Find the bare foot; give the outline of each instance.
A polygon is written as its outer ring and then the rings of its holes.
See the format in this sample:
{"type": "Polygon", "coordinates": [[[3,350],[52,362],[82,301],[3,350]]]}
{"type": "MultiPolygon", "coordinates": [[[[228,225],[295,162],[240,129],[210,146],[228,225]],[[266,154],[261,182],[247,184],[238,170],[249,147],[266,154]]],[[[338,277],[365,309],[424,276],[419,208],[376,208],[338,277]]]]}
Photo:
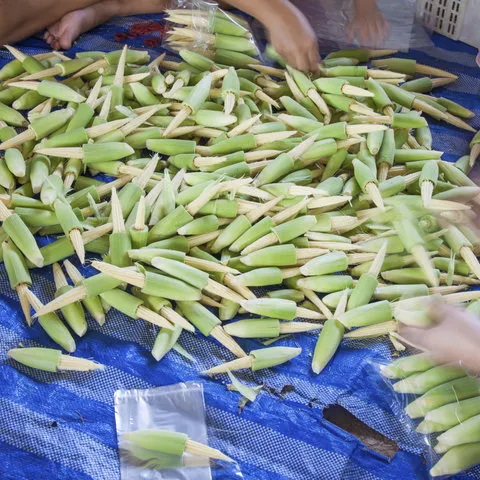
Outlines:
{"type": "Polygon", "coordinates": [[[73,41],[77,39],[79,35],[93,28],[104,21],[97,13],[95,7],[91,6],[86,8],[70,12],[66,14],[57,22],[47,28],[44,35],[44,40],[56,50],[68,50],[72,45],[73,41]]]}

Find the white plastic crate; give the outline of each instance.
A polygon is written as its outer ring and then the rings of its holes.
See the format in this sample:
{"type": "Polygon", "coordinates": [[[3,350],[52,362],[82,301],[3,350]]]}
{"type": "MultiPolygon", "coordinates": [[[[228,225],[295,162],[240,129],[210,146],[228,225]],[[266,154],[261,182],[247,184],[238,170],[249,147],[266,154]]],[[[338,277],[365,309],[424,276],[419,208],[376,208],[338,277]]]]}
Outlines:
{"type": "Polygon", "coordinates": [[[453,39],[462,41],[476,47],[480,47],[480,0],[418,0],[418,11],[426,27],[434,31],[453,39]]]}

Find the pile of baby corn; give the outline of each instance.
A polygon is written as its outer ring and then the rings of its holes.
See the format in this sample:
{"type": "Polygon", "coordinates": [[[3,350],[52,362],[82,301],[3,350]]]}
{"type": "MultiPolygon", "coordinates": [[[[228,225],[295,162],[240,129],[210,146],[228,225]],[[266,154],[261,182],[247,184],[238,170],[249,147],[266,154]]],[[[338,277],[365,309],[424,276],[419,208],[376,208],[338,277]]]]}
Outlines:
{"type": "MultiPolygon", "coordinates": [[[[399,352],[406,348],[398,330],[399,322],[419,326],[429,324],[424,300],[432,297],[479,312],[480,292],[467,289],[480,283],[480,238],[472,223],[472,206],[480,202],[480,189],[466,176],[480,154],[480,135],[473,138],[470,154],[451,164],[441,160],[442,152],[433,150],[428,117],[471,131],[468,121],[474,114],[450,100],[429,95],[432,89],[455,81],[455,75],[402,58],[386,58],[392,51],[350,50],[329,54],[315,75],[265,65],[244,53],[229,50],[213,60],[192,51],[180,50],[181,62],[166,60],[163,55],[151,61],[143,51],[83,52],[72,60],[55,51],[33,57],[7,46],[14,59],[0,70],[0,151],[0,207],[2,255],[12,289],[17,292],[27,323],[41,329],[67,353],[74,353],[77,339],[87,333],[86,311],[102,326],[111,308],[160,328],[151,353],[158,361],[177,345],[178,337],[196,332],[220,342],[236,359],[206,371],[210,375],[244,369],[258,370],[285,363],[301,353],[301,348],[269,346],[246,353],[237,339],[252,338],[275,340],[304,332],[319,334],[311,368],[318,375],[331,360],[342,340],[386,336],[399,352]],[[52,266],[57,294],[46,306],[35,296],[29,269],[52,266]],[[75,255],[82,264],[90,253],[102,256],[91,264],[100,273],[85,279],[71,261],[75,255]],[[57,236],[51,243],[39,248],[36,237],[57,236]],[[267,296],[258,298],[254,287],[273,287],[267,296]],[[105,173],[112,181],[104,182],[93,177],[105,173]],[[243,313],[249,319],[228,322],[243,313]]],[[[389,367],[389,377],[415,379],[415,393],[423,394],[412,417],[425,416],[423,432],[449,430],[439,438],[439,453],[447,452],[431,474],[451,474],[479,462],[479,383],[459,369],[406,358],[409,369],[389,367]],[[466,432],[457,432],[471,416],[476,423],[466,432]],[[436,398],[424,410],[425,396],[436,398]]],[[[23,364],[49,371],[92,370],[100,365],[52,349],[24,348],[10,350],[9,355],[23,364]]]]}

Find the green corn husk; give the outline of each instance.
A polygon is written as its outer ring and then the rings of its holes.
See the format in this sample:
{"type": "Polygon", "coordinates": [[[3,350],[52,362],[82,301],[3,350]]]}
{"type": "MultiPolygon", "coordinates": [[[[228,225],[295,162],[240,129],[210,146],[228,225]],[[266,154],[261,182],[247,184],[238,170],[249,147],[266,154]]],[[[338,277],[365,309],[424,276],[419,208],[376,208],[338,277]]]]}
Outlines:
{"type": "Polygon", "coordinates": [[[470,377],[466,377],[457,379],[436,387],[426,393],[409,404],[406,409],[406,413],[412,418],[418,418],[423,417],[429,412],[450,403],[456,402],[478,396],[480,393],[480,385],[477,378],[470,377]]]}
{"type": "Polygon", "coordinates": [[[389,301],[381,301],[365,305],[348,311],[338,316],[337,318],[346,328],[361,327],[378,324],[392,320],[393,316],[392,308],[389,301]]]}
{"type": "Polygon", "coordinates": [[[27,126],[28,123],[21,113],[10,107],[0,102],[0,120],[8,124],[15,127],[22,127],[27,126]]]}
{"type": "Polygon", "coordinates": [[[189,247],[188,242],[186,238],[181,236],[174,236],[167,239],[154,242],[149,244],[148,248],[155,248],[175,251],[184,252],[189,252],[189,247]]]}
{"type": "Polygon", "coordinates": [[[249,353],[252,358],[252,371],[256,371],[268,368],[282,364],[296,357],[302,352],[302,348],[282,347],[271,347],[258,350],[254,350],[249,353]]]}
{"type": "MultiPolygon", "coordinates": [[[[434,268],[438,269],[444,272],[448,272],[450,264],[450,259],[442,257],[434,257],[432,261],[434,268]]],[[[464,261],[460,260],[454,260],[454,273],[458,275],[467,276],[470,274],[470,270],[468,266],[464,261]]]]}
{"type": "Polygon", "coordinates": [[[44,348],[31,347],[29,348],[18,348],[9,350],[7,355],[22,364],[35,369],[50,372],[57,372],[61,357],[61,350],[59,350],[44,348]]]}
{"type": "Polygon", "coordinates": [[[453,365],[444,365],[440,366],[437,366],[424,372],[414,374],[394,384],[393,387],[396,392],[403,393],[410,393],[420,395],[425,393],[435,387],[444,383],[466,376],[464,369],[453,365]]]}
{"type": "Polygon", "coordinates": [[[153,357],[159,362],[173,347],[178,340],[183,330],[181,326],[177,325],[174,325],[173,329],[161,328],[154,342],[151,352],[153,357]]]}
{"type": "Polygon", "coordinates": [[[330,319],[326,321],[317,341],[312,360],[312,369],[315,374],[321,373],[332,358],[337,350],[343,337],[345,328],[340,322],[335,319],[330,319]]]}
{"type": "Polygon", "coordinates": [[[221,303],[221,307],[219,307],[219,317],[221,321],[225,321],[233,319],[237,314],[239,310],[240,305],[228,299],[222,298],[221,303]]]}
{"type": "Polygon", "coordinates": [[[22,219],[27,226],[32,227],[45,227],[58,225],[58,219],[55,213],[51,211],[47,210],[39,210],[35,208],[21,207],[17,207],[16,212],[22,219]]]}
{"type": "Polygon", "coordinates": [[[31,263],[38,267],[42,267],[44,263],[43,257],[32,234],[18,214],[12,214],[4,220],[2,227],[5,232],[10,238],[16,246],[31,263]]]}
{"type": "Polygon", "coordinates": [[[202,305],[200,303],[191,301],[179,301],[178,305],[181,311],[188,321],[194,325],[204,336],[208,336],[215,327],[221,324],[220,320],[212,313],[202,305]]]}
{"type": "Polygon", "coordinates": [[[66,85],[58,82],[47,80],[43,80],[37,84],[36,92],[40,95],[47,98],[52,98],[58,100],[67,102],[80,103],[84,101],[85,97],[66,85]]]}
{"type": "Polygon", "coordinates": [[[303,106],[287,95],[280,97],[280,101],[290,115],[295,116],[301,117],[317,122],[317,118],[311,113],[303,106]]]}
{"type": "Polygon", "coordinates": [[[234,252],[238,252],[244,249],[244,248],[260,238],[265,235],[268,234],[275,225],[271,217],[265,217],[259,221],[245,232],[230,246],[230,250],[234,252]]]}
{"type": "Polygon", "coordinates": [[[188,213],[182,205],[180,205],[172,212],[153,226],[149,233],[148,242],[150,243],[165,239],[174,235],[175,235],[178,229],[192,221],[193,221],[193,217],[188,213]]]}
{"type": "Polygon", "coordinates": [[[178,52],[181,58],[190,65],[195,68],[201,71],[210,71],[210,70],[214,64],[212,60],[194,51],[183,49],[178,52]]]}
{"type": "Polygon", "coordinates": [[[218,230],[219,226],[218,218],[214,215],[209,215],[197,218],[186,224],[177,230],[178,235],[198,235],[212,232],[218,230]]]}
{"type": "Polygon", "coordinates": [[[274,338],[280,336],[280,322],[276,319],[251,319],[247,320],[242,320],[231,323],[225,326],[224,328],[227,333],[234,337],[243,338],[274,338]]]}
{"type": "Polygon", "coordinates": [[[151,260],[152,265],[159,270],[168,274],[175,278],[182,279],[187,283],[199,289],[203,289],[207,285],[209,277],[207,273],[180,262],[166,258],[158,257],[151,260]]]}
{"type": "Polygon", "coordinates": [[[480,415],[478,415],[470,418],[461,424],[454,427],[443,433],[437,438],[438,442],[434,449],[438,453],[443,453],[452,448],[461,445],[468,444],[480,441],[480,430],[479,426],[480,420],[480,415]]]}
{"type": "Polygon", "coordinates": [[[478,459],[480,455],[480,443],[471,443],[469,444],[461,445],[454,447],[443,456],[434,467],[431,468],[430,473],[433,477],[445,475],[454,475],[470,468],[478,463],[478,459]]]}
{"type": "Polygon", "coordinates": [[[140,270],[145,276],[145,285],[142,289],[142,293],[149,295],[161,296],[167,299],[181,301],[179,300],[194,301],[199,300],[201,296],[201,291],[180,280],[155,273],[145,270],[142,266],[137,265],[140,270]]]}
{"type": "Polygon", "coordinates": [[[305,297],[304,293],[298,290],[292,289],[284,289],[272,291],[267,293],[267,296],[271,298],[276,298],[289,300],[293,301],[297,304],[304,301],[305,297]]]}
{"type": "Polygon", "coordinates": [[[147,226],[145,226],[141,229],[138,229],[133,226],[129,228],[129,233],[131,241],[132,246],[135,250],[146,246],[148,241],[148,234],[149,230],[147,226]]]}
{"type": "Polygon", "coordinates": [[[348,301],[347,306],[347,310],[351,310],[368,304],[372,298],[378,285],[377,278],[373,275],[369,273],[364,273],[360,278],[357,284],[350,295],[348,301]]]}
{"type": "Polygon", "coordinates": [[[62,199],[64,195],[65,189],[63,183],[62,178],[54,173],[54,174],[48,176],[43,183],[40,193],[40,198],[43,203],[47,205],[51,205],[58,199],[62,199]]]}
{"type": "Polygon", "coordinates": [[[347,275],[324,275],[320,276],[314,276],[303,278],[298,281],[299,286],[306,289],[321,293],[329,293],[347,289],[353,287],[353,278],[347,275]]]}
{"type": "Polygon", "coordinates": [[[103,143],[85,144],[82,146],[83,151],[83,156],[82,160],[85,165],[93,164],[96,162],[105,162],[119,160],[135,153],[132,147],[126,143],[120,142],[107,142],[103,143]]]}
{"type": "Polygon", "coordinates": [[[439,162],[439,166],[446,180],[451,183],[458,186],[477,186],[472,180],[453,164],[445,162],[439,162]]]}
{"type": "MultiPolygon", "coordinates": [[[[176,196],[175,201],[177,205],[187,205],[198,197],[203,191],[208,189],[216,184],[214,180],[209,180],[207,181],[203,181],[186,189],[182,191],[176,196]]],[[[190,181],[191,177],[188,177],[188,181],[190,181]]]]}
{"type": "Polygon", "coordinates": [[[438,408],[427,413],[425,417],[425,421],[435,425],[436,429],[422,432],[423,433],[433,433],[437,431],[446,431],[453,427],[463,423],[469,419],[480,414],[480,397],[475,397],[473,398],[452,403],[438,408]]]}
{"type": "Polygon", "coordinates": [[[84,128],[79,128],[77,129],[68,131],[59,135],[50,138],[42,143],[42,148],[74,147],[83,145],[89,141],[88,134],[84,128]]]}
{"type": "Polygon", "coordinates": [[[3,142],[12,138],[16,136],[17,134],[15,128],[14,128],[10,126],[4,126],[0,128],[0,141],[3,142]]]}
{"type": "Polygon", "coordinates": [[[286,243],[296,238],[301,236],[311,229],[317,222],[316,217],[312,215],[306,215],[286,222],[270,229],[277,236],[279,243],[286,243]]]}
{"type": "Polygon", "coordinates": [[[16,177],[21,177],[25,176],[26,171],[26,167],[25,160],[21,152],[16,149],[12,148],[5,151],[5,161],[8,168],[12,174],[16,177]]]}
{"type": "Polygon", "coordinates": [[[346,76],[357,77],[361,77],[366,78],[367,74],[367,66],[338,66],[336,67],[328,68],[326,71],[328,77],[342,77],[346,76]]]}
{"type": "Polygon", "coordinates": [[[320,276],[338,272],[344,272],[348,267],[348,256],[343,252],[332,252],[315,258],[309,261],[299,269],[301,273],[306,276],[320,276]]]}
{"type": "Polygon", "coordinates": [[[404,285],[387,285],[383,287],[379,287],[375,289],[374,293],[374,297],[379,300],[386,300],[393,301],[410,298],[428,296],[429,294],[428,286],[425,284],[408,284],[404,285]]]}
{"type": "Polygon", "coordinates": [[[282,299],[261,298],[259,299],[243,301],[242,307],[249,312],[265,317],[291,321],[296,317],[296,305],[293,301],[282,299]]]}
{"type": "MultiPolygon", "coordinates": [[[[423,269],[419,268],[411,267],[413,268],[405,268],[394,270],[386,271],[381,274],[384,279],[390,282],[400,284],[415,284],[428,283],[428,278],[423,269]]],[[[438,279],[440,274],[439,270],[434,270],[434,274],[438,279]]]]}
{"type": "Polygon", "coordinates": [[[98,296],[103,293],[115,289],[121,285],[124,282],[115,278],[102,273],[100,273],[85,279],[80,283],[85,287],[87,293],[87,297],[93,297],[98,296]]]}
{"type": "Polygon", "coordinates": [[[288,174],[293,170],[295,161],[287,154],[282,154],[274,160],[269,163],[260,173],[257,177],[255,181],[256,186],[260,187],[267,184],[272,183],[288,174]]]}
{"type": "MultiPolygon", "coordinates": [[[[65,320],[70,327],[74,332],[77,336],[82,336],[86,333],[87,329],[87,325],[83,308],[80,302],[75,302],[60,309],[65,320]]],[[[68,285],[58,289],[55,295],[55,298],[64,294],[74,288],[68,285]]]]}
{"type": "Polygon", "coordinates": [[[257,287],[273,285],[278,285],[282,283],[283,279],[282,273],[280,269],[275,267],[268,267],[264,268],[258,268],[242,274],[236,277],[235,278],[235,283],[242,286],[253,287],[257,287]]]}
{"type": "Polygon", "coordinates": [[[166,249],[154,247],[151,245],[138,249],[129,250],[128,255],[133,261],[151,264],[152,260],[157,257],[168,258],[166,259],[175,260],[184,263],[185,261],[185,253],[182,251],[166,249]]]}
{"type": "Polygon", "coordinates": [[[38,322],[49,337],[56,343],[69,353],[73,353],[75,351],[76,347],[75,341],[67,328],[56,314],[52,312],[38,317],[38,322]]]}
{"type": "Polygon", "coordinates": [[[147,141],[152,140],[158,139],[162,139],[163,130],[158,127],[152,127],[139,132],[129,135],[125,138],[125,142],[129,144],[132,148],[137,149],[143,149],[147,147],[147,141]]]}
{"type": "Polygon", "coordinates": [[[452,113],[452,114],[462,118],[469,119],[474,117],[474,112],[473,112],[451,100],[443,97],[439,97],[441,98],[436,98],[436,101],[441,105],[447,108],[448,112],[452,113]]]}
{"type": "Polygon", "coordinates": [[[143,300],[139,299],[132,295],[118,288],[106,291],[100,294],[101,299],[109,305],[117,310],[118,310],[134,320],[138,320],[137,312],[138,308],[144,303],[143,300]]]}
{"type": "Polygon", "coordinates": [[[20,285],[25,284],[23,285],[31,286],[32,282],[26,262],[21,253],[12,243],[6,241],[2,242],[3,262],[4,262],[11,288],[14,290],[20,285]]]}
{"type": "Polygon", "coordinates": [[[16,182],[14,177],[12,173],[8,168],[5,159],[1,158],[0,159],[0,185],[4,188],[8,190],[11,190],[15,188],[16,182]]]}
{"type": "Polygon", "coordinates": [[[198,110],[195,115],[195,120],[198,125],[202,125],[207,127],[216,128],[221,128],[226,127],[235,123],[238,119],[233,115],[228,115],[222,112],[219,112],[207,110],[198,110]]]}
{"type": "Polygon", "coordinates": [[[128,255],[128,251],[132,248],[131,238],[127,232],[114,232],[110,234],[109,241],[109,252],[110,262],[114,265],[118,267],[126,267],[131,265],[131,261],[128,255]]]}
{"type": "Polygon", "coordinates": [[[20,60],[14,59],[3,66],[0,70],[0,81],[4,81],[16,77],[21,74],[25,71],[20,60]]]}
{"type": "Polygon", "coordinates": [[[293,244],[286,244],[282,245],[278,245],[258,250],[240,258],[241,262],[246,265],[252,267],[275,267],[273,266],[282,267],[295,265],[297,261],[296,248],[293,244]]]}
{"type": "Polygon", "coordinates": [[[213,200],[207,203],[199,210],[199,214],[204,215],[209,215],[211,214],[221,218],[236,218],[238,210],[238,203],[234,200],[218,199],[217,200],[213,200]]]}
{"type": "Polygon", "coordinates": [[[129,84],[129,86],[132,90],[134,96],[141,106],[150,106],[158,104],[158,100],[156,96],[152,93],[150,91],[146,86],[138,82],[134,82],[129,84]]]}
{"type": "Polygon", "coordinates": [[[432,147],[432,135],[430,129],[428,125],[423,127],[415,129],[415,138],[419,144],[423,147],[427,148],[429,151],[432,147]]]}

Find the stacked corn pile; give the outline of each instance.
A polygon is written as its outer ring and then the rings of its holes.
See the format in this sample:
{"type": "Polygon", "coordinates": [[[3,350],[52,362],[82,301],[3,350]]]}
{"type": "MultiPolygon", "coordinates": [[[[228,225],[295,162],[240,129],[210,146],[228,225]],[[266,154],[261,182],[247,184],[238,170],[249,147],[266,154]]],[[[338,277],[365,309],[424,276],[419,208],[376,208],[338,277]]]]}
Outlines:
{"type": "MultiPolygon", "coordinates": [[[[319,374],[332,358],[342,339],[387,336],[399,351],[404,349],[398,330],[399,321],[420,326],[427,320],[422,303],[431,294],[455,305],[478,300],[480,292],[463,291],[479,282],[480,266],[476,258],[480,245],[476,230],[470,225],[480,189],[466,176],[480,153],[480,136],[473,138],[470,153],[453,164],[442,161],[442,152],[432,150],[432,140],[425,114],[467,130],[472,113],[451,101],[426,95],[433,88],[456,80],[451,74],[403,59],[376,59],[371,67],[356,64],[393,52],[363,50],[338,52],[327,58],[316,75],[308,76],[289,67],[277,68],[244,62],[243,54],[228,52],[221,62],[181,49],[182,63],[167,61],[161,56],[150,63],[147,53],[128,50],[108,53],[86,52],[72,60],[57,54],[34,58],[8,46],[15,59],[0,70],[3,85],[0,94],[0,149],[5,152],[0,164],[0,206],[2,253],[11,286],[18,294],[28,324],[32,324],[31,306],[40,327],[66,352],[75,352],[76,338],[86,333],[85,309],[101,325],[109,308],[161,327],[151,353],[158,361],[172,349],[185,330],[213,337],[236,356],[235,360],[208,370],[209,375],[241,369],[257,370],[285,363],[301,353],[299,348],[269,347],[245,353],[235,338],[276,338],[308,331],[320,331],[312,362],[312,370],[319,374]],[[57,292],[56,298],[44,306],[33,293],[29,268],[52,265],[57,292]],[[104,256],[92,264],[101,273],[85,279],[67,258],[76,254],[83,264],[87,252],[104,256]],[[264,298],[257,298],[252,287],[282,286],[264,298]],[[39,249],[34,235],[59,235],[55,241],[39,249]],[[100,172],[116,178],[106,184],[91,177],[100,172]],[[240,312],[252,318],[229,323],[240,312]],[[415,74],[435,76],[414,79],[415,74]]],[[[28,365],[52,371],[95,369],[98,365],[54,350],[11,350],[11,356],[28,365]]]]}
{"type": "Polygon", "coordinates": [[[254,39],[244,19],[220,9],[195,10],[185,9],[167,10],[166,20],[175,25],[169,30],[167,40],[168,45],[176,50],[184,49],[197,51],[213,59],[220,64],[225,63],[240,67],[248,64],[259,63],[256,58],[259,53],[254,39]],[[235,63],[231,62],[231,52],[235,52],[235,63]]]}
{"type": "MultiPolygon", "coordinates": [[[[432,476],[453,475],[478,464],[480,456],[480,391],[478,379],[468,376],[461,366],[448,364],[437,365],[428,354],[423,353],[398,359],[388,366],[382,368],[382,374],[388,378],[398,380],[394,385],[395,391],[404,394],[412,394],[420,396],[407,406],[406,412],[411,419],[424,419],[418,424],[417,431],[424,434],[438,434],[434,448],[435,453],[444,455],[432,468],[430,472],[432,476]]],[[[478,302],[466,309],[478,314],[478,302]]]]}

